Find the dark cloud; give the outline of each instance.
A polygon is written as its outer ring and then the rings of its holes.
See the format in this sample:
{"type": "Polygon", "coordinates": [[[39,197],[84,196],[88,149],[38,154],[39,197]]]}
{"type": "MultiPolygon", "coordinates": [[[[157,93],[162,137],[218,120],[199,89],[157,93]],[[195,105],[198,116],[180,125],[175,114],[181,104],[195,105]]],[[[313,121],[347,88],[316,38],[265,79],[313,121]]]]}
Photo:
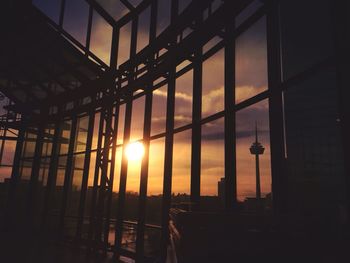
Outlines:
{"type": "Polygon", "coordinates": [[[218,132],[220,133],[216,133],[206,134],[202,135],[202,140],[206,141],[210,141],[223,140],[224,138],[224,133],[222,132],[218,132]]]}
{"type": "MultiPolygon", "coordinates": [[[[202,140],[207,141],[212,141],[223,140],[225,135],[224,132],[218,132],[220,133],[215,133],[202,135],[202,140]]],[[[237,139],[253,137],[255,136],[255,130],[247,130],[243,131],[240,131],[236,132],[236,137],[237,139]]],[[[267,130],[259,130],[259,136],[262,136],[269,135],[269,131],[267,130]]]]}

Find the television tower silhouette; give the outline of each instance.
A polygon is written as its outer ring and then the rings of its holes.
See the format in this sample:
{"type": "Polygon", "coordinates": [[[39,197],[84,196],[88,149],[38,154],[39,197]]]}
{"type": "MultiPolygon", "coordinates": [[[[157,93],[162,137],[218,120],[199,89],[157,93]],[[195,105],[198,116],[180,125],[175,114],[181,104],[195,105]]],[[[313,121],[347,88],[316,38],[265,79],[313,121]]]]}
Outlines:
{"type": "Polygon", "coordinates": [[[250,148],[250,151],[252,155],[255,155],[256,167],[256,198],[258,202],[261,198],[260,176],[259,155],[263,154],[265,149],[262,145],[258,140],[258,133],[257,122],[255,122],[255,143],[254,141],[250,148]]]}

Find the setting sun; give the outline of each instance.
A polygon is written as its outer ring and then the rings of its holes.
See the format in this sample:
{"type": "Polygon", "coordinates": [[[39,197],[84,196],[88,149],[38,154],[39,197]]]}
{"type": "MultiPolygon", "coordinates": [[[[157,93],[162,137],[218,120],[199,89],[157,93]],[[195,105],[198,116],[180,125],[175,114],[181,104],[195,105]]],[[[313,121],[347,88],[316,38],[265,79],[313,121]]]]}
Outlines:
{"type": "Polygon", "coordinates": [[[140,142],[137,141],[135,142],[130,143],[126,146],[125,153],[129,161],[136,161],[141,160],[144,155],[144,145],[140,142]]]}

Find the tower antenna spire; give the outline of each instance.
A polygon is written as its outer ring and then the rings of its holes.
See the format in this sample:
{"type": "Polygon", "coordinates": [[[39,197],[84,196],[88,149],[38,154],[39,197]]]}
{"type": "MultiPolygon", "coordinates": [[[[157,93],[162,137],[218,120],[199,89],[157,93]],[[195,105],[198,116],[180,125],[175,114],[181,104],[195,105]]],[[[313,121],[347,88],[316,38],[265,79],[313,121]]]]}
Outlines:
{"type": "Polygon", "coordinates": [[[255,143],[254,141],[250,148],[250,153],[253,155],[255,155],[256,171],[256,196],[257,204],[259,207],[261,196],[260,177],[260,172],[259,155],[262,155],[264,152],[264,147],[258,141],[258,132],[257,121],[255,121],[255,143]]]}

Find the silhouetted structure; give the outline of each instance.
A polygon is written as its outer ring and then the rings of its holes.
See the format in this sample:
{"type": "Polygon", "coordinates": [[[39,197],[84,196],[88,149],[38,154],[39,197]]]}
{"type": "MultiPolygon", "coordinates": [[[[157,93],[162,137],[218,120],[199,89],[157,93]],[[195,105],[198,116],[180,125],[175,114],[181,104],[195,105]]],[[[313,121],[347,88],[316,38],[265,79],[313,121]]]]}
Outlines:
{"type": "MultiPolygon", "coordinates": [[[[165,262],[171,245],[180,262],[221,262],[268,258],[270,262],[292,255],[294,260],[320,261],[326,256],[341,255],[349,233],[350,195],[350,135],[349,70],[350,66],[349,1],[317,0],[300,1],[288,0],[83,0],[79,1],[3,0],[0,4],[0,96],[1,100],[0,133],[0,180],[7,179],[0,189],[3,197],[0,224],[8,233],[0,236],[0,247],[6,247],[5,262],[11,262],[13,255],[20,262],[27,261],[33,244],[35,252],[47,240],[56,240],[102,254],[112,254],[116,260],[125,257],[140,262],[165,262]],[[239,130],[253,114],[255,119],[265,118],[264,136],[268,133],[271,164],[271,210],[258,214],[246,214],[237,198],[239,183],[238,167],[239,141],[247,139],[247,130],[239,130]],[[180,154],[174,146],[174,136],[190,133],[189,193],[174,195],[174,156],[180,154]],[[127,158],[121,153],[136,133],[136,127],[145,148],[136,194],[128,190],[130,171],[127,158]],[[218,184],[218,196],[214,196],[218,179],[210,175],[204,180],[210,162],[203,162],[203,147],[209,146],[208,155],[213,154],[211,146],[218,141],[222,160],[219,176],[224,172],[224,177],[218,184]],[[149,195],[151,165],[161,168],[163,182],[156,197],[149,195]],[[162,158],[154,165],[151,160],[150,147],[157,139],[162,141],[162,158]],[[190,202],[192,211],[171,208],[172,202],[190,202]],[[238,121],[237,114],[246,110],[250,112],[243,123],[238,121]],[[191,76],[190,85],[180,85],[187,73],[191,76]],[[184,117],[181,101],[189,110],[184,117]],[[210,134],[206,134],[206,128],[217,127],[210,134]]],[[[261,199],[259,168],[259,155],[265,151],[257,137],[250,150],[256,157],[256,198],[261,199]]]]}
{"type": "Polygon", "coordinates": [[[261,198],[261,197],[260,175],[259,156],[263,154],[265,149],[264,148],[258,140],[258,130],[257,125],[256,123],[255,132],[255,141],[250,148],[250,153],[253,155],[255,155],[256,175],[256,198],[258,202],[261,198]]]}
{"type": "Polygon", "coordinates": [[[218,198],[219,198],[221,203],[224,204],[225,202],[225,178],[221,178],[219,182],[218,183],[218,198]]]}

